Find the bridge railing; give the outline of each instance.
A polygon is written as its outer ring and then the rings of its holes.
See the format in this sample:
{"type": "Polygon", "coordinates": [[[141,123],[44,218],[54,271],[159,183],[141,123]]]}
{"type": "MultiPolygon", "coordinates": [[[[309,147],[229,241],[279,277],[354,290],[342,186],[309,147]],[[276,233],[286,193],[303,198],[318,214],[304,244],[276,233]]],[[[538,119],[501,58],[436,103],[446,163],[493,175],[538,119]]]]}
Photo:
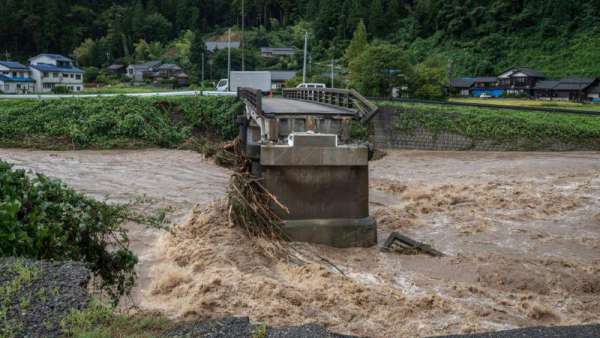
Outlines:
{"type": "Polygon", "coordinates": [[[237,98],[252,106],[257,114],[261,115],[263,114],[262,107],[262,92],[258,89],[251,88],[245,87],[239,87],[237,93],[237,98]]]}
{"type": "Polygon", "coordinates": [[[306,101],[349,109],[353,109],[357,111],[360,119],[368,121],[377,112],[378,107],[356,91],[352,89],[318,88],[287,88],[283,90],[283,98],[306,101]]]}

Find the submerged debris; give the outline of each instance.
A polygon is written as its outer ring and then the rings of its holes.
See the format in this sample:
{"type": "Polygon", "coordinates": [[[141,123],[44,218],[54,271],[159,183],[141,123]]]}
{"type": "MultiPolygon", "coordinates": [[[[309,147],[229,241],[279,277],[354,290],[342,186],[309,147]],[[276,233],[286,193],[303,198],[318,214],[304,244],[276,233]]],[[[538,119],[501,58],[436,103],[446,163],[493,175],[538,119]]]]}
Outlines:
{"type": "Polygon", "coordinates": [[[393,249],[403,252],[407,254],[415,254],[424,253],[430,255],[434,257],[442,257],[446,255],[434,249],[429,245],[413,240],[407,237],[396,232],[392,232],[380,250],[385,252],[390,251],[393,249]]]}

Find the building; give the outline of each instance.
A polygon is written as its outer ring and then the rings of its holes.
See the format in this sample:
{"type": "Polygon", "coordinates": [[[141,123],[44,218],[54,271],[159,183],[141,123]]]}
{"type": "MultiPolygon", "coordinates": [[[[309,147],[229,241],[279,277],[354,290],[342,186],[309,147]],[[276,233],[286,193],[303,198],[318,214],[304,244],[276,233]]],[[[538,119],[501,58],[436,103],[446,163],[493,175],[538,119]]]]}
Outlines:
{"type": "MultiPolygon", "coordinates": [[[[207,41],[206,43],[205,41],[207,51],[210,53],[214,53],[218,50],[223,50],[227,49],[229,45],[229,41],[207,41]]],[[[231,41],[230,44],[231,49],[239,49],[241,45],[240,41],[231,41]]]]}
{"type": "Polygon", "coordinates": [[[553,89],[558,85],[560,81],[554,80],[544,80],[542,81],[538,81],[534,89],[534,97],[538,99],[552,100],[555,96],[553,89]]]}
{"type": "Polygon", "coordinates": [[[117,76],[122,75],[126,73],[126,69],[125,65],[116,63],[114,64],[112,64],[107,67],[106,66],[106,71],[111,74],[117,76]]]}
{"type": "Polygon", "coordinates": [[[588,94],[588,99],[593,101],[596,102],[600,102],[600,84],[599,84],[589,88],[587,92],[588,94]]]}
{"type": "Polygon", "coordinates": [[[30,64],[29,68],[31,72],[31,76],[35,82],[35,92],[41,93],[50,92],[57,87],[64,87],[69,90],[75,92],[79,92],[84,89],[83,80],[84,71],[74,66],[73,60],[64,56],[57,54],[41,54],[29,59],[30,64]]]}
{"type": "Polygon", "coordinates": [[[188,75],[184,72],[182,68],[175,64],[161,64],[157,69],[157,71],[152,74],[152,78],[155,83],[161,83],[165,81],[169,81],[173,83],[173,85],[179,87],[183,87],[189,85],[189,79],[188,75]]]}
{"type": "Polygon", "coordinates": [[[156,72],[163,62],[156,60],[155,61],[151,61],[143,63],[137,64],[132,64],[127,67],[126,76],[134,82],[142,82],[146,79],[150,78],[156,72]]]}
{"type": "Polygon", "coordinates": [[[277,70],[273,71],[270,71],[271,75],[272,89],[280,89],[284,87],[285,86],[285,82],[295,77],[297,73],[296,71],[286,71],[277,70]]]}
{"type": "Polygon", "coordinates": [[[261,56],[264,57],[268,58],[277,57],[281,57],[286,56],[291,57],[295,55],[295,49],[292,47],[261,47],[261,56]]]}
{"type": "Polygon", "coordinates": [[[31,72],[28,67],[18,62],[12,61],[0,61],[0,92],[7,94],[24,94],[33,92],[35,89],[35,80],[31,78],[31,72]]]}
{"type": "Polygon", "coordinates": [[[501,97],[504,93],[504,89],[498,87],[498,78],[489,76],[487,77],[473,77],[471,78],[467,77],[454,79],[450,81],[449,88],[450,95],[467,97],[469,96],[476,97],[480,97],[485,94],[494,97],[501,97]]]}
{"type": "Polygon", "coordinates": [[[545,74],[527,67],[516,67],[502,73],[498,77],[498,87],[504,90],[506,94],[513,95],[524,95],[533,96],[533,91],[538,81],[545,80],[545,74]]]}
{"type": "Polygon", "coordinates": [[[583,101],[588,99],[588,90],[595,86],[600,82],[595,78],[585,78],[571,77],[569,78],[561,79],[558,84],[558,85],[554,87],[552,91],[553,91],[555,99],[562,100],[583,101]]]}

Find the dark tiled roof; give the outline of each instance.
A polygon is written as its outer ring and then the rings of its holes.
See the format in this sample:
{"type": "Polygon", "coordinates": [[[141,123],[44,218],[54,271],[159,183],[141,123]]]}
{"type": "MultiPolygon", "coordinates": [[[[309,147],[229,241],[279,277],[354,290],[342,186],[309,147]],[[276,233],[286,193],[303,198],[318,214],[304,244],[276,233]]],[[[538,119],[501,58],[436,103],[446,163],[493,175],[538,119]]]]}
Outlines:
{"type": "Polygon", "coordinates": [[[565,91],[580,90],[584,90],[589,87],[593,85],[596,79],[592,78],[579,78],[571,77],[573,78],[568,78],[560,80],[559,84],[553,90],[565,91]]]}
{"type": "Polygon", "coordinates": [[[459,78],[451,80],[450,81],[450,87],[457,88],[469,88],[474,84],[475,80],[474,78],[459,78]]]}
{"type": "Polygon", "coordinates": [[[7,82],[35,82],[32,78],[28,77],[9,77],[4,75],[0,75],[0,81],[7,82]]]}
{"type": "Polygon", "coordinates": [[[28,59],[31,60],[38,57],[43,57],[43,56],[59,61],[68,61],[72,62],[73,60],[69,58],[59,54],[45,53],[41,53],[43,54],[40,54],[35,57],[28,59]]]}
{"type": "Polygon", "coordinates": [[[474,78],[474,83],[484,83],[497,82],[498,80],[498,78],[496,77],[478,77],[474,78]]]}
{"type": "Polygon", "coordinates": [[[124,65],[120,64],[113,64],[109,66],[108,65],[107,69],[112,70],[118,70],[124,68],[124,65]]]}
{"type": "Polygon", "coordinates": [[[551,80],[547,80],[545,81],[538,81],[534,89],[539,90],[551,90],[555,88],[559,83],[559,81],[551,80]]]}
{"type": "Polygon", "coordinates": [[[159,67],[157,68],[160,70],[181,70],[181,69],[178,65],[174,64],[163,64],[159,67]]]}
{"type": "Polygon", "coordinates": [[[136,69],[144,70],[148,69],[153,68],[160,65],[161,63],[161,61],[155,60],[156,61],[151,61],[139,64],[133,64],[129,66],[132,67],[132,68],[138,70],[136,69]]]}
{"type": "Polygon", "coordinates": [[[76,67],[67,67],[69,68],[54,66],[56,65],[41,63],[39,63],[35,65],[31,65],[31,67],[43,72],[55,72],[76,73],[84,73],[84,71],[76,67]]]}
{"type": "Polygon", "coordinates": [[[28,70],[28,67],[18,62],[14,61],[0,61],[0,65],[1,65],[12,70],[28,70]]]}
{"type": "Polygon", "coordinates": [[[600,84],[589,88],[588,91],[588,93],[593,94],[591,93],[596,94],[600,94],[600,84]]]}

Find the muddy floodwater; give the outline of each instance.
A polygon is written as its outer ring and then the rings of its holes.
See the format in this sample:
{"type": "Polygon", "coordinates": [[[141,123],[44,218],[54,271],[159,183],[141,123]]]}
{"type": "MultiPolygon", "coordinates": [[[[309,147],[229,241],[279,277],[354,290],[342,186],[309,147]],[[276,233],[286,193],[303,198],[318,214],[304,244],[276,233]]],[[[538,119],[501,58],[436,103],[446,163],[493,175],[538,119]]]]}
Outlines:
{"type": "Polygon", "coordinates": [[[196,153],[172,150],[55,152],[18,150],[0,150],[0,157],[21,167],[61,179],[81,192],[113,202],[129,202],[147,213],[164,212],[172,232],[134,223],[128,225],[133,248],[140,257],[139,279],[131,300],[143,310],[159,311],[178,319],[201,319],[241,314],[273,326],[317,322],[337,332],[364,336],[385,337],[434,335],[507,329],[527,326],[600,323],[600,152],[545,153],[444,152],[390,151],[386,157],[370,164],[370,207],[379,224],[379,245],[393,230],[429,244],[447,255],[441,258],[380,252],[377,248],[344,250],[304,244],[290,244],[295,260],[265,255],[238,229],[228,226],[226,206],[220,201],[225,195],[229,173],[196,153]]]}

